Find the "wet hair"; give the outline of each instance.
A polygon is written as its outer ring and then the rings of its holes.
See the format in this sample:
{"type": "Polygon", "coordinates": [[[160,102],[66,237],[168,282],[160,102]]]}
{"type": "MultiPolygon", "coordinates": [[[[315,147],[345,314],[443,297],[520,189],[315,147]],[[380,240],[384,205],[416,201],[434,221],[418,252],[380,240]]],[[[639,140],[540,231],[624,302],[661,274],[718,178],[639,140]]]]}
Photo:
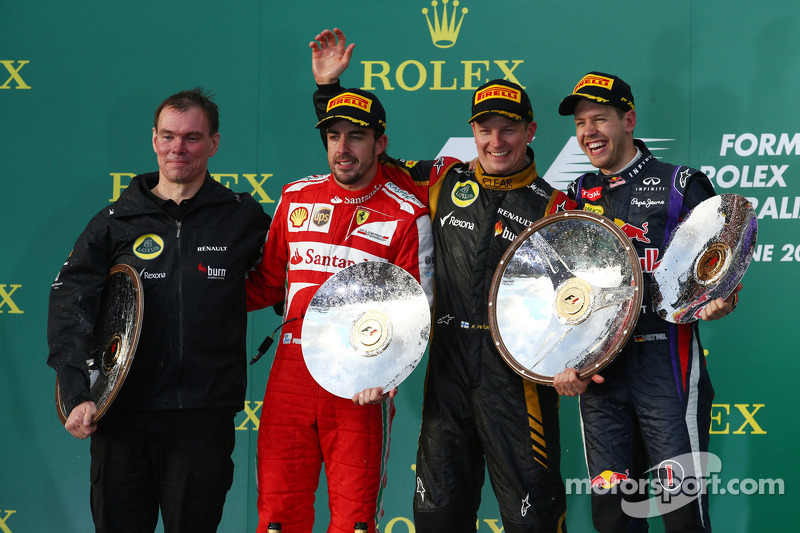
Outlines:
{"type": "Polygon", "coordinates": [[[163,109],[168,107],[176,109],[183,113],[192,108],[200,108],[204,113],[208,121],[210,130],[210,135],[217,133],[219,129],[219,113],[218,106],[213,101],[214,94],[206,93],[202,87],[196,87],[195,89],[182,91],[172,95],[161,102],[154,115],[154,127],[158,130],[158,120],[163,109]]]}

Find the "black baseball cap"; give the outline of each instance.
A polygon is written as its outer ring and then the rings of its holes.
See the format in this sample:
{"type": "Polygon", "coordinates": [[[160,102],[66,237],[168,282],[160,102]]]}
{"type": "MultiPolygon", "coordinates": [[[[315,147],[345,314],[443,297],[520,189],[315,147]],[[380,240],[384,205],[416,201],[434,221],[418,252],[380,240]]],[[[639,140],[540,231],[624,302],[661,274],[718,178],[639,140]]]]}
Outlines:
{"type": "Polygon", "coordinates": [[[533,112],[530,100],[526,92],[518,84],[502,79],[495,79],[479,87],[473,95],[472,104],[472,115],[469,122],[473,122],[479,117],[488,114],[496,114],[518,122],[525,121],[529,122],[533,121],[533,112]]]}
{"type": "Polygon", "coordinates": [[[594,71],[585,75],[578,83],[570,94],[562,100],[559,106],[559,115],[572,115],[579,100],[586,99],[602,105],[609,105],[617,107],[627,112],[635,109],[634,100],[630,86],[619,77],[609,74],[594,71]]]}
{"type": "Polygon", "coordinates": [[[381,135],[386,129],[386,117],[384,108],[375,95],[369,92],[354,88],[347,89],[331,98],[328,102],[325,114],[315,127],[319,128],[324,127],[324,124],[332,120],[343,119],[362,127],[375,129],[381,135]]]}

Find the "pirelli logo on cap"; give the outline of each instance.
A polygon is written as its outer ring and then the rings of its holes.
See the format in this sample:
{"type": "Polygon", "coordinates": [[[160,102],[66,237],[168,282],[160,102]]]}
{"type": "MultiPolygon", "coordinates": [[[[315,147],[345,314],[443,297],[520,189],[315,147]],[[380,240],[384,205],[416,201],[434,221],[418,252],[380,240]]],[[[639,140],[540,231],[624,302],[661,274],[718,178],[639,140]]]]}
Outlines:
{"type": "Polygon", "coordinates": [[[582,78],[578,84],[574,87],[573,93],[577,93],[582,88],[586,86],[594,86],[603,88],[611,91],[614,81],[614,80],[610,78],[592,74],[588,74],[582,78]]]}
{"type": "Polygon", "coordinates": [[[476,93],[474,104],[476,105],[490,98],[498,98],[512,101],[517,103],[521,103],[522,97],[521,92],[510,87],[494,84],[496,85],[491,85],[476,93]]]}
{"type": "Polygon", "coordinates": [[[329,100],[326,111],[327,112],[334,108],[341,106],[348,106],[360,108],[369,114],[372,104],[372,100],[350,92],[345,92],[329,100]]]}

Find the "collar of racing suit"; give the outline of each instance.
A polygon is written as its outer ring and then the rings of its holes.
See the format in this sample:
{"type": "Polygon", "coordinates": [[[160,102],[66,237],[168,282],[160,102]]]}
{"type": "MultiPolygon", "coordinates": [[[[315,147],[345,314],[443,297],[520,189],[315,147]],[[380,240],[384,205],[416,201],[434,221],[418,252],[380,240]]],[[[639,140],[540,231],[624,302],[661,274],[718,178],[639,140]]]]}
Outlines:
{"type": "Polygon", "coordinates": [[[516,173],[508,175],[494,175],[486,173],[479,163],[475,170],[475,177],[484,188],[498,190],[511,190],[521,188],[528,186],[532,183],[539,177],[537,172],[532,148],[528,145],[527,150],[527,157],[528,163],[523,169],[516,173]]]}

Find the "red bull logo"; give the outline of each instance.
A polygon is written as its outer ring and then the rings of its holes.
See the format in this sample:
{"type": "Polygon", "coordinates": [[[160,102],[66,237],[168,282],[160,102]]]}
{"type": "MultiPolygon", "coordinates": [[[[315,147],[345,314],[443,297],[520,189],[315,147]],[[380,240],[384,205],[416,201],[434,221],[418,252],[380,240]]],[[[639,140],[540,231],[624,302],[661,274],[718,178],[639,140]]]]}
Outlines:
{"type": "Polygon", "coordinates": [[[619,219],[614,219],[614,221],[622,230],[630,240],[635,240],[646,244],[651,242],[649,238],[645,237],[648,231],[648,222],[644,222],[640,228],[627,223],[619,219]]]}
{"type": "Polygon", "coordinates": [[[605,470],[599,475],[592,479],[591,485],[598,488],[609,489],[613,486],[629,478],[629,470],[626,470],[624,474],[622,473],[614,472],[610,470],[605,470]]]}

